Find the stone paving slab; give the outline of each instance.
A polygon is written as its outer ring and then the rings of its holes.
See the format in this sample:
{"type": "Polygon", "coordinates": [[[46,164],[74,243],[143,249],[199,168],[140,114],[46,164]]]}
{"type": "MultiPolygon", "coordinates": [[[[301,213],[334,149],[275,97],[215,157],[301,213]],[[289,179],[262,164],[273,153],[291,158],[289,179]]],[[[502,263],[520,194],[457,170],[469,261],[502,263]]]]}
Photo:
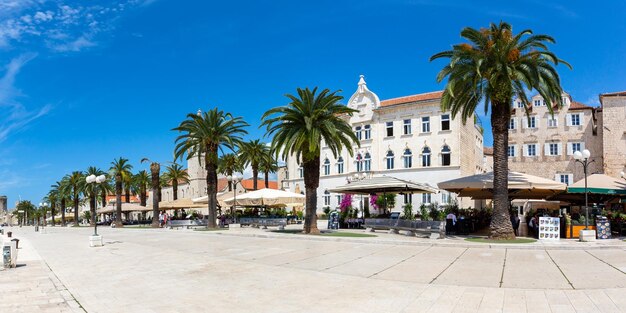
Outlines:
{"type": "Polygon", "coordinates": [[[328,238],[270,233],[268,237],[257,237],[264,231],[244,229],[240,235],[225,235],[213,232],[117,229],[103,228],[105,247],[88,248],[90,229],[50,228],[48,234],[39,235],[26,228],[16,234],[31,242],[59,279],[59,284],[68,288],[63,294],[73,296],[87,312],[405,312],[588,312],[626,312],[625,290],[619,283],[626,274],[619,271],[624,251],[621,247],[599,250],[518,249],[492,248],[478,245],[462,246],[392,243],[386,239],[382,243],[376,238],[359,238],[355,240],[339,240],[328,238]],[[574,257],[585,267],[598,269],[593,273],[599,277],[616,276],[615,284],[604,287],[581,284],[579,290],[563,289],[563,280],[585,282],[585,274],[570,261],[574,257]],[[526,283],[529,273],[534,273],[537,284],[526,283]],[[542,283],[542,273],[551,283],[542,283]]]}

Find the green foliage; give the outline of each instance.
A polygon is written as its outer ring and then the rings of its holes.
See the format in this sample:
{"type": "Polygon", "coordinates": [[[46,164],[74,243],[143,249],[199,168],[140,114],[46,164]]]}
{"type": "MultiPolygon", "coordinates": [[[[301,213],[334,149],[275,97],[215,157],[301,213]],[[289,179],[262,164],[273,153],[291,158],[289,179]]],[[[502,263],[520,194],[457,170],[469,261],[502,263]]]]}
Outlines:
{"type": "Polygon", "coordinates": [[[296,214],[298,218],[298,219],[302,220],[304,215],[303,211],[297,211],[296,214]]]}
{"type": "Polygon", "coordinates": [[[403,207],[403,218],[407,220],[413,220],[414,218],[413,212],[412,208],[413,208],[411,203],[406,203],[403,207]]]}
{"type": "Polygon", "coordinates": [[[323,208],[323,211],[326,216],[329,216],[331,209],[330,211],[330,207],[327,206],[323,208]]]}
{"type": "Polygon", "coordinates": [[[396,195],[394,194],[385,194],[383,195],[379,195],[376,200],[376,205],[377,207],[382,209],[385,213],[391,208],[395,207],[396,201],[396,195]]]}

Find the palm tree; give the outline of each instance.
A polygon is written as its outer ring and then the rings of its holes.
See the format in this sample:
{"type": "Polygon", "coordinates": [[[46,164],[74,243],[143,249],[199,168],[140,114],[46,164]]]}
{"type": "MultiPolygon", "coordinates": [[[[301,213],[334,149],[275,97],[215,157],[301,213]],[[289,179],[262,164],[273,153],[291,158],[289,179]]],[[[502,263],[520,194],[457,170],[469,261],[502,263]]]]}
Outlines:
{"type": "Polygon", "coordinates": [[[120,157],[119,159],[115,159],[111,164],[110,172],[112,177],[114,177],[115,181],[116,208],[116,216],[115,223],[116,227],[123,227],[121,218],[122,198],[121,199],[122,191],[122,187],[125,180],[126,182],[131,175],[132,165],[128,163],[128,159],[120,157]]]}
{"type": "MultiPolygon", "coordinates": [[[[227,153],[229,154],[224,154],[219,158],[218,163],[217,169],[218,173],[227,176],[232,176],[236,172],[243,172],[243,167],[241,163],[236,155],[232,153],[227,153]]],[[[228,191],[232,191],[233,188],[232,181],[228,181],[228,191]]]]}
{"type": "Polygon", "coordinates": [[[497,24],[492,23],[488,29],[477,30],[469,27],[462,30],[460,35],[470,42],[454,45],[453,50],[441,52],[432,56],[431,61],[440,58],[449,58],[450,62],[440,71],[437,77],[439,83],[447,77],[448,81],[442,96],[441,105],[443,111],[451,110],[453,118],[460,113],[464,122],[473,115],[478,105],[484,103],[486,114],[491,108],[491,120],[494,143],[494,209],[490,227],[490,237],[494,239],[506,239],[515,238],[509,216],[508,179],[508,159],[507,155],[508,135],[508,126],[511,114],[512,101],[515,96],[523,102],[527,111],[532,108],[526,91],[535,89],[544,99],[552,114],[553,104],[562,107],[562,90],[559,77],[554,67],[560,63],[572,67],[549,51],[546,44],[555,42],[552,37],[545,35],[532,35],[532,30],[525,30],[517,34],[513,34],[511,25],[504,22],[497,24]]]}
{"type": "Polygon", "coordinates": [[[125,204],[126,203],[130,203],[131,191],[133,188],[134,181],[133,180],[133,176],[132,172],[129,171],[129,175],[123,178],[124,199],[125,204]]]}
{"type": "Polygon", "coordinates": [[[273,154],[269,152],[269,149],[267,154],[262,158],[260,165],[259,163],[259,170],[263,172],[264,174],[264,178],[265,188],[269,188],[269,174],[271,173],[275,173],[278,169],[278,165],[276,160],[275,159],[273,154]]]}
{"type": "Polygon", "coordinates": [[[97,199],[98,197],[97,190],[100,184],[96,187],[94,183],[90,184],[86,183],[86,176],[93,175],[97,176],[105,174],[105,172],[98,168],[91,165],[84,173],[85,180],[82,181],[82,188],[85,195],[89,198],[90,215],[90,224],[91,226],[95,225],[96,221],[97,213],[97,199]]]}
{"type": "Polygon", "coordinates": [[[54,185],[53,185],[48,193],[44,199],[44,201],[48,202],[50,205],[51,216],[52,216],[51,222],[52,226],[55,226],[55,219],[56,207],[58,200],[58,187],[54,185]]]}
{"type": "Polygon", "coordinates": [[[61,226],[66,226],[66,223],[65,214],[67,206],[66,207],[66,202],[69,197],[69,189],[68,185],[69,183],[67,177],[63,177],[60,182],[56,182],[56,185],[51,186],[57,189],[58,193],[57,194],[60,202],[61,218],[61,226]]]}
{"type": "Polygon", "coordinates": [[[352,144],[359,146],[359,142],[345,118],[346,115],[350,116],[356,111],[338,103],[344,98],[335,92],[325,89],[317,95],[317,87],[312,90],[297,88],[298,96],[288,94],[286,95],[291,101],[288,105],[271,109],[263,115],[263,125],[267,125],[267,136],[273,136],[272,149],[285,160],[287,156],[295,154],[297,159],[301,161],[304,172],[304,176],[306,196],[306,211],[304,233],[318,234],[316,213],[317,205],[317,189],[319,185],[321,144],[323,140],[336,158],[343,148],[347,149],[350,155],[353,155],[352,144]]]}
{"type": "Polygon", "coordinates": [[[150,184],[150,177],[146,170],[140,170],[133,178],[133,183],[134,189],[132,193],[139,194],[140,200],[140,206],[147,206],[147,189],[150,184]]]}
{"type": "Polygon", "coordinates": [[[65,186],[68,194],[73,203],[74,217],[74,225],[75,227],[79,226],[79,222],[78,218],[79,216],[78,212],[80,199],[80,195],[82,191],[82,187],[84,184],[84,180],[83,173],[79,171],[73,171],[72,173],[65,176],[67,182],[65,186]]]}
{"type": "Polygon", "coordinates": [[[189,183],[189,175],[187,171],[181,165],[174,162],[167,166],[166,165],[166,170],[163,175],[168,184],[171,184],[173,191],[173,200],[177,200],[178,196],[178,186],[179,182],[189,183]]]}
{"type": "Polygon", "coordinates": [[[259,166],[263,158],[268,154],[269,148],[258,139],[243,143],[239,147],[239,157],[244,167],[249,166],[251,167],[253,175],[253,189],[256,190],[258,189],[258,176],[259,166]]]}
{"type": "Polygon", "coordinates": [[[241,136],[248,133],[243,128],[249,125],[240,117],[233,117],[229,112],[228,114],[215,108],[207,112],[195,114],[188,114],[186,120],[182,121],[180,125],[172,130],[178,131],[184,133],[177,137],[174,153],[176,160],[186,154],[186,159],[197,158],[200,166],[204,165],[207,174],[206,178],[208,199],[209,219],[207,227],[216,228],[217,190],[217,170],[218,152],[227,149],[233,151],[235,147],[241,144],[242,140],[241,136]]]}
{"type": "Polygon", "coordinates": [[[160,179],[160,164],[157,162],[152,162],[147,158],[143,158],[140,163],[150,162],[151,181],[152,193],[152,197],[153,211],[151,227],[157,228],[161,226],[158,218],[159,212],[159,202],[161,201],[160,184],[161,180],[160,179]]]}

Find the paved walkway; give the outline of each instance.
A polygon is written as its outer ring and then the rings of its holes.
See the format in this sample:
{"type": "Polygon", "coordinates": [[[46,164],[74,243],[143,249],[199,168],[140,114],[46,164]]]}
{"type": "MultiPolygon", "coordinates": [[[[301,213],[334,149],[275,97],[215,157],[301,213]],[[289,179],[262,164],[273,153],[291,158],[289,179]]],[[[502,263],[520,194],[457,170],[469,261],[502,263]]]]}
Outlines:
{"type": "Polygon", "coordinates": [[[270,233],[260,230],[247,228],[223,232],[152,229],[100,229],[104,236],[106,246],[99,248],[88,248],[88,239],[91,229],[48,228],[48,234],[36,234],[30,227],[15,231],[15,236],[29,241],[72,295],[87,312],[434,312],[626,312],[626,244],[620,242],[578,245],[568,242],[547,247],[524,249],[472,244],[455,239],[434,241],[383,234],[375,238],[329,238],[270,233]]]}

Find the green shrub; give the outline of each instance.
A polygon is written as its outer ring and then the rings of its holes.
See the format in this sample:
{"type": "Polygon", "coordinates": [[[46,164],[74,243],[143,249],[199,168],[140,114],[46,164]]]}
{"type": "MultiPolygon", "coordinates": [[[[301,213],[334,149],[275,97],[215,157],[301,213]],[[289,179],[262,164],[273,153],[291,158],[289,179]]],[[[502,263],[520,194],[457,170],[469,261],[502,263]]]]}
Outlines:
{"type": "Polygon", "coordinates": [[[412,204],[410,203],[406,203],[403,208],[404,210],[403,215],[404,213],[404,219],[409,220],[413,220],[414,218],[412,207],[412,204]]]}

